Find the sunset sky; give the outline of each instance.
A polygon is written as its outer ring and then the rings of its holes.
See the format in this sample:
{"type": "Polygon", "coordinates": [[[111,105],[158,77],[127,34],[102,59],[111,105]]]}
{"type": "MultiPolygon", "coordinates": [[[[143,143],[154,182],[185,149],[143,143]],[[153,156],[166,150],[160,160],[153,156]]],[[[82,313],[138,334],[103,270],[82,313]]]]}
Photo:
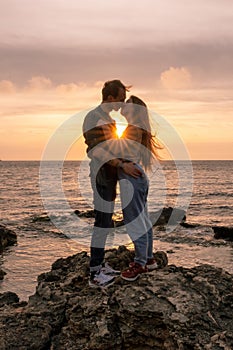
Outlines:
{"type": "MultiPolygon", "coordinates": [[[[1,7],[0,18],[0,114],[1,121],[0,136],[0,160],[40,160],[45,146],[59,125],[73,115],[97,105],[101,99],[101,89],[104,81],[117,78],[127,85],[133,85],[131,93],[140,97],[145,101],[150,109],[163,117],[177,130],[188,150],[192,159],[233,159],[233,0],[120,0],[116,1],[102,0],[42,0],[38,2],[27,0],[0,0],[1,7]]],[[[69,158],[78,160],[83,153],[77,149],[69,158]]],[[[77,132],[77,137],[81,135],[81,128],[77,132]]]]}

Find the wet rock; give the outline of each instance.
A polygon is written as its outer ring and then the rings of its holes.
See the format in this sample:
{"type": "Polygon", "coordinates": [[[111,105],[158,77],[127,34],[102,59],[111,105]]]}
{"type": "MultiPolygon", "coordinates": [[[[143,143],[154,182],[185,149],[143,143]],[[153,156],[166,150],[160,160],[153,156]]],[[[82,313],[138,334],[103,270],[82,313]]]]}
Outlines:
{"type": "Polygon", "coordinates": [[[166,267],[168,264],[168,258],[166,253],[162,251],[157,251],[154,253],[154,257],[157,263],[159,269],[166,267]]]}
{"type": "Polygon", "coordinates": [[[35,216],[32,218],[32,222],[48,222],[50,221],[50,217],[46,214],[42,214],[42,215],[35,216]]]}
{"type": "MultiPolygon", "coordinates": [[[[184,350],[189,349],[198,350],[233,349],[233,329],[232,318],[233,296],[233,276],[220,269],[205,264],[191,269],[179,267],[172,265],[141,275],[139,279],[133,282],[124,281],[120,277],[116,278],[115,284],[105,290],[88,288],[88,275],[89,257],[83,252],[67,258],[57,260],[50,271],[39,276],[37,289],[35,294],[31,296],[27,305],[15,307],[9,305],[0,311],[0,348],[5,350],[18,349],[85,350],[89,349],[98,350],[118,349],[122,350],[141,349],[150,350],[184,350]]],[[[106,258],[113,267],[124,269],[133,258],[133,253],[123,246],[118,249],[111,249],[106,254],[106,258]]],[[[165,252],[159,252],[161,261],[165,261],[165,252]]]]}
{"type": "Polygon", "coordinates": [[[94,210],[81,211],[77,209],[77,210],[74,211],[74,213],[80,217],[89,218],[94,218],[95,216],[94,210]]]}
{"type": "Polygon", "coordinates": [[[175,225],[186,220],[186,214],[184,210],[178,208],[166,207],[161,210],[154,212],[150,213],[150,218],[153,224],[153,226],[165,225],[169,223],[171,225],[175,225]]]}
{"type": "Polygon", "coordinates": [[[6,292],[4,293],[0,293],[0,307],[3,307],[1,306],[8,304],[6,305],[17,303],[19,302],[19,298],[16,293],[10,292],[6,292]]]}
{"type": "Polygon", "coordinates": [[[185,222],[181,222],[180,225],[185,228],[196,228],[200,226],[199,224],[193,224],[185,222]]]}
{"type": "MultiPolygon", "coordinates": [[[[114,213],[113,215],[112,222],[113,227],[119,227],[124,225],[124,222],[122,212],[118,213],[114,213]]],[[[85,211],[75,210],[74,213],[80,217],[85,218],[94,218],[95,216],[94,210],[89,210],[85,211]]]]}
{"type": "Polygon", "coordinates": [[[233,227],[215,226],[212,227],[212,228],[214,232],[214,238],[217,239],[222,239],[230,241],[233,241],[233,227]]]}
{"type": "Polygon", "coordinates": [[[6,273],[5,271],[4,273],[4,271],[0,269],[0,279],[1,281],[4,277],[6,273]]]}
{"type": "Polygon", "coordinates": [[[11,230],[7,228],[3,225],[0,224],[0,251],[1,251],[6,247],[12,245],[14,245],[17,241],[17,237],[15,233],[11,230]]]}

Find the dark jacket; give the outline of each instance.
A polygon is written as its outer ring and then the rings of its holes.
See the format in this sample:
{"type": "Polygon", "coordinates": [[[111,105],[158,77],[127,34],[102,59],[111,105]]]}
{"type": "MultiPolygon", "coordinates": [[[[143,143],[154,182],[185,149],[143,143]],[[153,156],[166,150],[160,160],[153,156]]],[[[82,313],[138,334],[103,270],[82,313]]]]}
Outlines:
{"type": "Polygon", "coordinates": [[[97,145],[103,142],[103,147],[106,147],[105,143],[106,139],[103,129],[100,125],[106,123],[104,128],[109,127],[110,131],[113,135],[116,133],[116,126],[115,122],[107,113],[102,110],[101,106],[98,106],[87,114],[84,120],[83,127],[83,134],[85,141],[87,145],[87,156],[91,159],[90,166],[91,176],[96,177],[97,182],[103,185],[107,184],[108,181],[115,180],[117,177],[117,169],[108,163],[101,165],[100,161],[95,157],[92,156],[91,149],[97,145]]]}

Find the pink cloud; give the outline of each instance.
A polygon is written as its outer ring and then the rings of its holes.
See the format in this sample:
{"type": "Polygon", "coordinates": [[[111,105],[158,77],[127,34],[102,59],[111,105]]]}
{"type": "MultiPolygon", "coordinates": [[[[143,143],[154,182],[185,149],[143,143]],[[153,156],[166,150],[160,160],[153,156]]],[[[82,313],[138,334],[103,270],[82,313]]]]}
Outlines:
{"type": "Polygon", "coordinates": [[[160,80],[163,86],[164,87],[168,89],[182,89],[191,87],[192,79],[192,78],[191,74],[187,68],[183,67],[170,67],[169,69],[161,73],[160,80]]]}
{"type": "Polygon", "coordinates": [[[14,93],[16,90],[16,86],[11,81],[7,80],[3,80],[1,81],[0,82],[0,93],[6,93],[6,94],[10,93],[14,93]]]}
{"type": "Polygon", "coordinates": [[[28,82],[28,84],[27,89],[32,90],[44,90],[51,89],[52,87],[52,81],[49,79],[43,76],[33,76],[28,82]]]}

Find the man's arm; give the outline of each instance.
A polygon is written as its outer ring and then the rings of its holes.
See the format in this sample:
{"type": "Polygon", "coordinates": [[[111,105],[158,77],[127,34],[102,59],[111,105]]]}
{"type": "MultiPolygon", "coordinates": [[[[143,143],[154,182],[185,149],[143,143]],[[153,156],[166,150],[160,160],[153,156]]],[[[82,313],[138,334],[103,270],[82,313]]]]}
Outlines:
{"type": "Polygon", "coordinates": [[[90,159],[94,157],[104,164],[105,163],[107,163],[115,167],[120,167],[127,174],[135,178],[141,177],[142,173],[135,165],[135,163],[131,162],[124,162],[120,157],[120,150],[117,151],[117,145],[119,146],[118,140],[108,140],[104,145],[102,144],[98,144],[97,146],[90,150],[89,155],[90,159]],[[112,149],[115,149],[115,155],[112,151],[112,149]]]}
{"type": "Polygon", "coordinates": [[[121,159],[121,155],[118,148],[118,153],[110,152],[110,148],[116,148],[116,142],[114,145],[113,141],[117,141],[116,138],[116,129],[115,124],[109,123],[103,123],[100,127],[100,125],[88,130],[84,134],[85,142],[88,146],[87,153],[89,158],[94,158],[98,159],[102,163],[108,163],[115,167],[121,166],[124,172],[129,175],[136,178],[141,176],[142,174],[138,168],[131,162],[123,163],[121,159]],[[111,145],[107,144],[103,141],[110,142],[111,139],[111,145]]]}

